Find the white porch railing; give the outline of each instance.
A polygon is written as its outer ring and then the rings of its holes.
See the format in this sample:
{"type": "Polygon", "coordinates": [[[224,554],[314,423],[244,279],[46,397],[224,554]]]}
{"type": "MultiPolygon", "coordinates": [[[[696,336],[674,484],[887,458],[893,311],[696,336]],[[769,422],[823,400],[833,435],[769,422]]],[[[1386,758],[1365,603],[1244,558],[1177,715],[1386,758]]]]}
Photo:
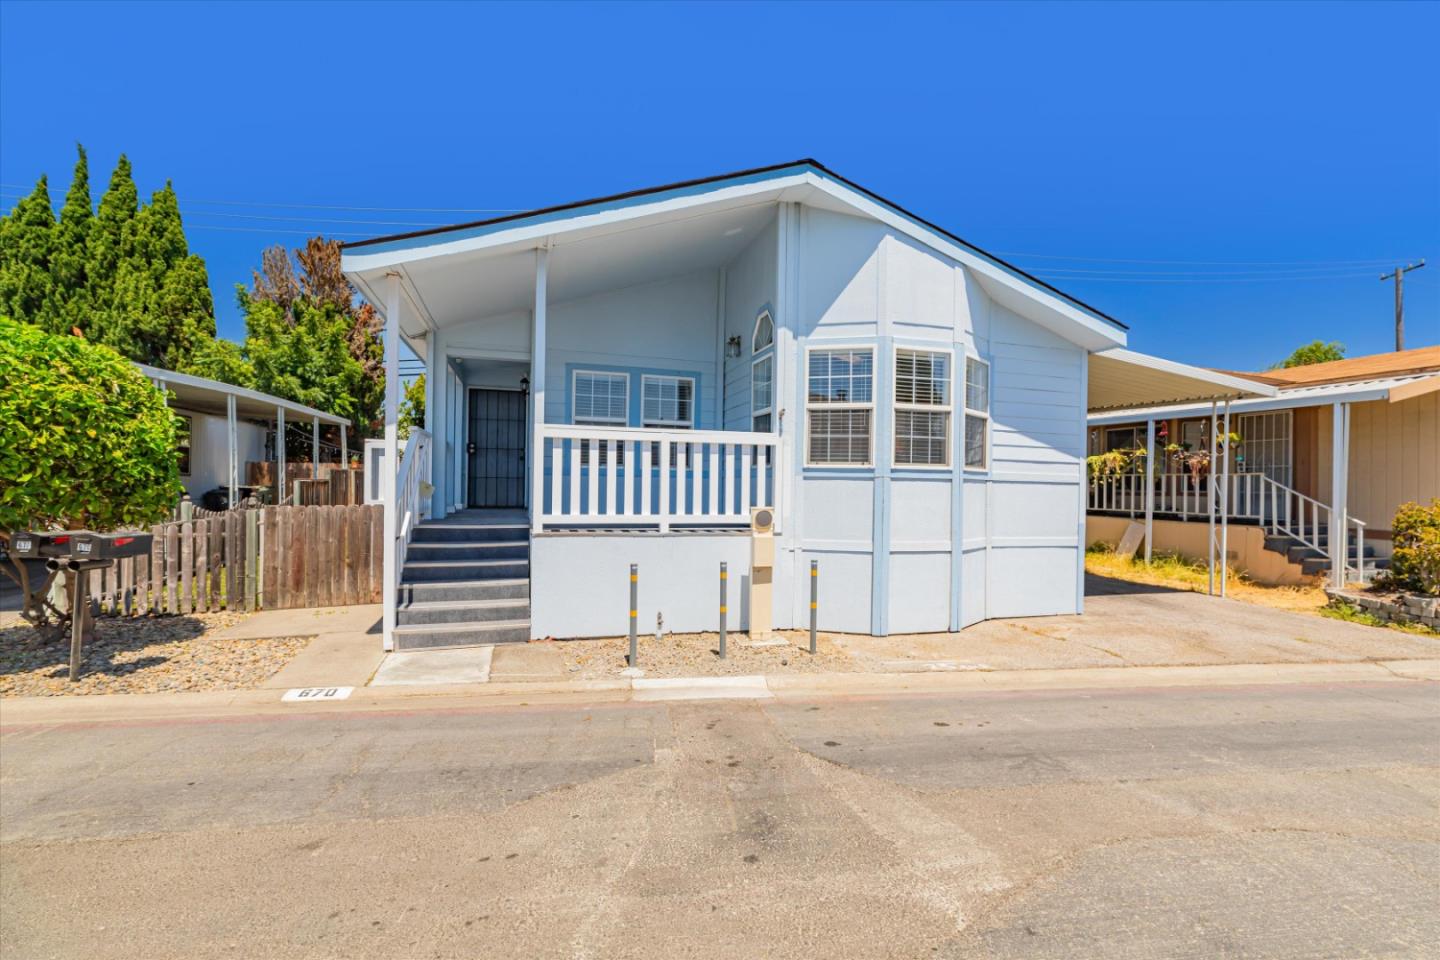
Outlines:
{"type": "Polygon", "coordinates": [[[663,532],[673,525],[748,524],[751,507],[778,508],[779,450],[776,435],[744,432],[636,429],[546,424],[541,427],[543,447],[536,466],[543,471],[539,509],[542,525],[621,526],[656,526],[663,532]]]}

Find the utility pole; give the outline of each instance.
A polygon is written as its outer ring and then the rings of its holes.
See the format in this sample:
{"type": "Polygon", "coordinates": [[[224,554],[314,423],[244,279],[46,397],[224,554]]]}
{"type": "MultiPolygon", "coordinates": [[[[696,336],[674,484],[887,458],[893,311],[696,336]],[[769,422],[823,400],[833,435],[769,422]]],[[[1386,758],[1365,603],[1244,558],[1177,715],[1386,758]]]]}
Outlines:
{"type": "Polygon", "coordinates": [[[1426,266],[1423,257],[1419,262],[1402,267],[1398,267],[1393,271],[1380,277],[1382,281],[1388,280],[1393,278],[1395,282],[1395,351],[1404,351],[1403,277],[1405,273],[1426,266]]]}

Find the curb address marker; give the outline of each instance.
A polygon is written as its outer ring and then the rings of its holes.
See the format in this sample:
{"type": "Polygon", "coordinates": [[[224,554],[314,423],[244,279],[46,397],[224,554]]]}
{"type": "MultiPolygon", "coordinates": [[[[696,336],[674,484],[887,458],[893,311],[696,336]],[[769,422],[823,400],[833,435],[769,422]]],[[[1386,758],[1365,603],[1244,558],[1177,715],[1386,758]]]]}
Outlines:
{"type": "Polygon", "coordinates": [[[306,702],[344,700],[350,696],[354,688],[347,686],[323,687],[294,688],[287,691],[282,697],[282,702],[306,702]]]}

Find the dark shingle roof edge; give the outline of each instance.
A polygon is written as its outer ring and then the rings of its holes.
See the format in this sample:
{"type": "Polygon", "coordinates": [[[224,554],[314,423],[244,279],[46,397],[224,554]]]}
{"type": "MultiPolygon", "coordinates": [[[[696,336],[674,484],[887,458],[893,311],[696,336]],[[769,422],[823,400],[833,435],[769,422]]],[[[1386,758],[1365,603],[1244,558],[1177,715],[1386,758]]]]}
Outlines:
{"type": "Polygon", "coordinates": [[[1128,330],[1128,325],[995,255],[828,168],[810,157],[798,160],[629,191],[480,220],[341,243],[343,251],[448,233],[513,223],[603,204],[608,204],[738,179],[759,177],[794,168],[808,167],[904,217],[922,227],[960,245],[1020,278],[1053,294],[1118,328],[1128,330]]]}

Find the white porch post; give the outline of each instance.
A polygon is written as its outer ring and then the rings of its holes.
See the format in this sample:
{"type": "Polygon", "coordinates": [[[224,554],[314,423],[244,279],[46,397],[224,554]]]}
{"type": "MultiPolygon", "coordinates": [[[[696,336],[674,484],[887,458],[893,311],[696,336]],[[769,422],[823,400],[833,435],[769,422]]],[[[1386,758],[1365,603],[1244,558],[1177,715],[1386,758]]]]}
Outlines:
{"type": "Polygon", "coordinates": [[[343,421],[340,425],[340,461],[343,469],[349,469],[348,446],[348,423],[343,421]]]}
{"type": "Polygon", "coordinates": [[[318,479],[320,475],[320,429],[318,417],[312,417],[312,479],[318,479]]]}
{"type": "Polygon", "coordinates": [[[1152,557],[1154,499],[1155,421],[1151,417],[1147,422],[1145,469],[1145,491],[1144,498],[1145,520],[1145,547],[1144,551],[1145,563],[1150,564],[1152,557]]]}
{"type": "Polygon", "coordinates": [[[444,378],[440,374],[444,360],[444,342],[438,330],[430,333],[425,369],[425,427],[431,435],[431,453],[423,480],[432,485],[432,495],[425,507],[430,517],[443,517],[445,513],[443,506],[442,482],[437,482],[443,469],[443,459],[446,455],[444,428],[447,420],[443,403],[444,378]]]}
{"type": "Polygon", "coordinates": [[[1220,565],[1220,595],[1224,598],[1227,594],[1226,582],[1228,573],[1228,516],[1231,506],[1230,471],[1231,452],[1229,448],[1231,427],[1231,401],[1227,399],[1224,407],[1223,430],[1224,441],[1221,465],[1222,477],[1220,492],[1221,532],[1219,553],[1220,565]]]}
{"type": "Polygon", "coordinates": [[[238,455],[236,399],[234,394],[227,394],[227,442],[228,464],[228,504],[232,509],[236,504],[238,492],[238,455]]]}
{"type": "Polygon", "coordinates": [[[456,427],[454,431],[456,456],[452,465],[452,476],[451,503],[454,509],[463,509],[468,501],[466,487],[466,474],[465,469],[468,464],[468,453],[466,448],[468,424],[468,412],[464,384],[459,375],[452,370],[448,372],[452,384],[455,421],[456,427]]]}
{"type": "Polygon", "coordinates": [[[401,300],[400,274],[390,273],[386,276],[387,284],[384,335],[385,373],[384,426],[384,451],[381,490],[383,509],[383,562],[382,566],[383,646],[385,650],[393,650],[396,621],[398,558],[396,554],[396,537],[398,516],[397,487],[398,462],[399,364],[399,339],[401,300]]]}
{"type": "Polygon", "coordinates": [[[1216,435],[1218,430],[1217,411],[1217,403],[1212,401],[1208,447],[1209,457],[1207,484],[1208,546],[1207,560],[1208,582],[1208,594],[1213,596],[1215,592],[1215,556],[1216,466],[1215,459],[1216,435]]]}
{"type": "Polygon", "coordinates": [[[443,488],[446,458],[449,454],[447,429],[448,419],[445,401],[447,382],[444,373],[444,343],[439,330],[430,333],[425,368],[425,428],[431,436],[431,454],[426,475],[423,479],[432,485],[432,493],[426,508],[430,517],[444,517],[446,513],[443,488]]]}
{"type": "MultiPolygon", "coordinates": [[[[543,526],[544,494],[544,451],[543,428],[545,416],[545,384],[548,265],[548,246],[536,249],[531,372],[532,442],[527,460],[531,465],[531,491],[530,504],[532,531],[539,534],[543,526]]],[[[558,493],[559,476],[556,480],[558,493]]]]}
{"type": "Polygon", "coordinates": [[[1348,404],[1337,402],[1332,405],[1332,454],[1331,503],[1328,544],[1331,562],[1332,586],[1343,589],[1346,581],[1348,510],[1348,404]]]}

